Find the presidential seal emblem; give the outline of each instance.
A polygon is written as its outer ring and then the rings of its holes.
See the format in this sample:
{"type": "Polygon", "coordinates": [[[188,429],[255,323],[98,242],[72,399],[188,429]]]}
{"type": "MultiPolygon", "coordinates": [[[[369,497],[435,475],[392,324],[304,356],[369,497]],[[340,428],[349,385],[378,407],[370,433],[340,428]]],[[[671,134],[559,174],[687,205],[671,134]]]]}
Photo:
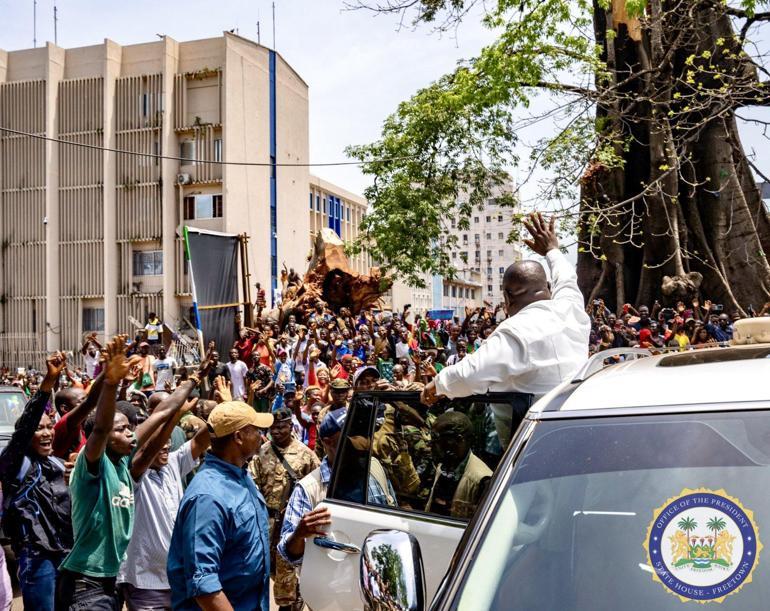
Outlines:
{"type": "Polygon", "coordinates": [[[653,579],[663,585],[665,589],[685,602],[691,600],[701,603],[722,602],[726,596],[736,593],[752,580],[752,573],[758,562],[762,546],[752,512],[723,490],[698,489],[694,490],[684,489],[678,496],[669,499],[655,510],[643,546],[647,552],[649,565],[653,570],[653,579]]]}

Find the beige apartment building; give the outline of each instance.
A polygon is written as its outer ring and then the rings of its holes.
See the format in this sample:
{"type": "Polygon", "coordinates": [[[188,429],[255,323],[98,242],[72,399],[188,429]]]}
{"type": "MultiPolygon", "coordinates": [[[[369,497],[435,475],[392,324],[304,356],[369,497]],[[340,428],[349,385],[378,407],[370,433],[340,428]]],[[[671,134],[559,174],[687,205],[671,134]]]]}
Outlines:
{"type": "Polygon", "coordinates": [[[307,166],[281,165],[308,163],[308,86],[279,54],[237,35],[226,33],[220,37],[181,43],[167,37],[150,43],[122,46],[108,39],[101,45],[67,49],[48,43],[45,47],[0,53],[0,126],[23,133],[0,131],[0,363],[22,366],[36,362],[44,350],[77,348],[85,331],[97,331],[106,335],[131,329],[129,316],[142,320],[152,310],[176,326],[186,314],[192,300],[179,230],[182,224],[229,233],[248,233],[251,280],[270,287],[283,264],[304,271],[307,250],[296,245],[309,243],[311,215],[307,214],[309,175],[307,166]],[[84,145],[181,158],[165,159],[130,155],[37,139],[36,135],[84,145]],[[259,165],[226,165],[205,162],[246,162],[259,165]]]}
{"type": "MultiPolygon", "coordinates": [[[[506,241],[512,225],[512,215],[514,211],[509,206],[502,206],[497,203],[497,198],[493,194],[480,209],[474,209],[470,219],[470,229],[460,232],[458,237],[460,241],[458,249],[451,254],[454,265],[470,273],[479,272],[474,275],[473,282],[481,285],[481,301],[494,306],[503,303],[502,282],[504,272],[507,267],[522,258],[520,246],[506,241]],[[464,251],[468,263],[463,263],[461,256],[464,251]]],[[[514,186],[510,183],[498,192],[512,192],[514,186]]],[[[455,229],[457,225],[453,218],[450,228],[455,229]]],[[[449,291],[451,297],[451,282],[449,291]]]]}

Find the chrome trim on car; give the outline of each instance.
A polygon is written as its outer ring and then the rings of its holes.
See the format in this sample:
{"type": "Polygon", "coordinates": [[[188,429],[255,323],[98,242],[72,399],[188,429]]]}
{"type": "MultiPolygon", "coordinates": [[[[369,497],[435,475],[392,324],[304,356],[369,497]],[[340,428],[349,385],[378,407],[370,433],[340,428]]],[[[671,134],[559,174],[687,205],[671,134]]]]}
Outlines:
{"type": "Polygon", "coordinates": [[[325,537],[315,537],[313,540],[314,544],[320,547],[350,554],[360,554],[361,550],[358,546],[354,545],[335,541],[325,537]]]}

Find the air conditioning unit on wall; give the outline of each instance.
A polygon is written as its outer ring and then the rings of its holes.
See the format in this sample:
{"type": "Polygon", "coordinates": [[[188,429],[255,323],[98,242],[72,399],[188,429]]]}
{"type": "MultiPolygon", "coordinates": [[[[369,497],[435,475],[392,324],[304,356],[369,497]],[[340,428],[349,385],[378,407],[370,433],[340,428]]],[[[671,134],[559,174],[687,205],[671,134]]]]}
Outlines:
{"type": "Polygon", "coordinates": [[[186,173],[179,173],[181,174],[177,174],[177,181],[176,179],[177,184],[181,185],[185,185],[193,183],[192,182],[192,178],[190,174],[186,173]]]}

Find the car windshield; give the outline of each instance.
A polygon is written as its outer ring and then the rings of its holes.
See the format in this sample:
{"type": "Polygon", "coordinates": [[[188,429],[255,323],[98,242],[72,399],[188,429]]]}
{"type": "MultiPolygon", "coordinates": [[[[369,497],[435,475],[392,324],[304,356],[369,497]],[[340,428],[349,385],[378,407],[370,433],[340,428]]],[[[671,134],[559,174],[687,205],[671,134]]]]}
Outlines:
{"type": "Polygon", "coordinates": [[[0,392],[0,427],[12,427],[23,411],[26,401],[26,396],[20,392],[0,392]]]}
{"type": "Polygon", "coordinates": [[[752,610],[766,608],[770,595],[770,581],[767,577],[767,550],[762,554],[762,543],[770,543],[770,414],[765,411],[729,413],[551,420],[539,422],[508,477],[508,486],[497,503],[461,590],[459,609],[525,610],[538,609],[581,610],[622,609],[626,611],[677,610],[687,601],[723,601],[720,609],[752,610]]]}

